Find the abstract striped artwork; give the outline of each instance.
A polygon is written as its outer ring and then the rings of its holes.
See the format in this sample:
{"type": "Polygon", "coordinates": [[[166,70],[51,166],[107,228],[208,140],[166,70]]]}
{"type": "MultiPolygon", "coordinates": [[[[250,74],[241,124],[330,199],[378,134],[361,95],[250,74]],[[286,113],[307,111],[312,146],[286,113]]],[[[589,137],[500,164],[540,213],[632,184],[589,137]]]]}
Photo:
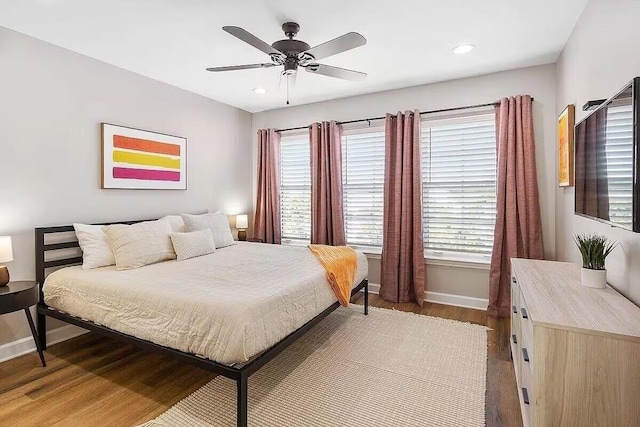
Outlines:
{"type": "Polygon", "coordinates": [[[186,138],[177,137],[143,130],[102,123],[102,189],[177,189],[186,190],[186,138]]]}

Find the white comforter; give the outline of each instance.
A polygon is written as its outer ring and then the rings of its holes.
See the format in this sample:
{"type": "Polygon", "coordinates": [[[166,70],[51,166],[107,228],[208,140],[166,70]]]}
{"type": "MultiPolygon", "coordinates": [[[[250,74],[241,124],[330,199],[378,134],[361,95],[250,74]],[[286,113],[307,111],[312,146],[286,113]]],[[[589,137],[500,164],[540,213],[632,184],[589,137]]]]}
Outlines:
{"type": "MultiPolygon", "coordinates": [[[[169,261],[127,271],[116,271],[114,266],[84,271],[79,267],[64,268],[49,275],[44,284],[44,297],[47,304],[56,309],[130,335],[162,345],[208,358],[226,364],[240,363],[267,349],[317,315],[337,300],[327,282],[325,270],[308,248],[250,243],[242,243],[221,249],[212,254],[179,262],[169,261]]],[[[353,287],[367,277],[368,269],[366,257],[358,252],[358,269],[353,287]]]]}

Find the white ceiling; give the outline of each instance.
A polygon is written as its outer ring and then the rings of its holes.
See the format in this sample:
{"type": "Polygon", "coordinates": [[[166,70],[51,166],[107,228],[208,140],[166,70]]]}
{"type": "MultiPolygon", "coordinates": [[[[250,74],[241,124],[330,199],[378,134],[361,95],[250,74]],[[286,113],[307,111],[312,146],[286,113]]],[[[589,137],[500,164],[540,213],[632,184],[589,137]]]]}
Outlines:
{"type": "Polygon", "coordinates": [[[285,85],[279,88],[279,68],[213,73],[205,71],[206,67],[263,62],[269,62],[268,56],[221,30],[224,25],[240,26],[269,43],[285,37],[279,26],[289,19],[302,25],[298,38],[314,46],[350,31],[360,32],[368,41],[367,45],[326,59],[322,63],[367,72],[368,76],[363,82],[349,82],[301,72],[290,95],[292,105],[296,105],[482,74],[509,69],[555,62],[588,0],[314,0],[0,0],[0,25],[126,69],[252,112],[285,107],[285,85]],[[462,43],[474,43],[477,49],[466,55],[454,55],[450,49],[462,43]],[[255,95],[251,89],[259,86],[267,88],[267,95],[255,95]]]}

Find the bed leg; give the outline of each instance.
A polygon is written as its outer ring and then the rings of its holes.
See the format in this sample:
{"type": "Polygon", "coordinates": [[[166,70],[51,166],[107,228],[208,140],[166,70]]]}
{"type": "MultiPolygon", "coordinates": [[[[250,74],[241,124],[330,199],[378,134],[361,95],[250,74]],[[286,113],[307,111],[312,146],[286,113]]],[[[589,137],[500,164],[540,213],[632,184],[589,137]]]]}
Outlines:
{"type": "Polygon", "coordinates": [[[246,374],[242,374],[237,380],[237,427],[247,427],[248,423],[248,377],[246,374]]]}
{"type": "Polygon", "coordinates": [[[46,319],[46,315],[37,312],[37,328],[38,338],[40,346],[41,351],[47,350],[46,319]]]}
{"type": "Polygon", "coordinates": [[[368,281],[368,279],[365,283],[364,290],[364,314],[367,315],[368,315],[369,296],[368,281]]]}

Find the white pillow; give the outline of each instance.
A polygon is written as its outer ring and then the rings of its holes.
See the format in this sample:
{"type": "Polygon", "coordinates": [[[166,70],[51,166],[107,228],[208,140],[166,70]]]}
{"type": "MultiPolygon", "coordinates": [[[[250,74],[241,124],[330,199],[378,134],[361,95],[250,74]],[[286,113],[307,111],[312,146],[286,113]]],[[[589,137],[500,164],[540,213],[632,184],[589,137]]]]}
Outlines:
{"type": "Polygon", "coordinates": [[[170,236],[178,261],[182,261],[188,259],[213,253],[216,249],[214,242],[212,233],[210,229],[208,228],[199,231],[180,233],[171,233],[170,236]]]}
{"type": "Polygon", "coordinates": [[[187,232],[199,231],[207,228],[211,230],[215,246],[218,249],[235,244],[231,231],[227,217],[224,213],[209,213],[207,214],[198,215],[182,214],[181,216],[184,221],[187,232]]]}
{"type": "Polygon", "coordinates": [[[172,231],[169,221],[157,220],[138,223],[131,225],[117,224],[104,227],[104,231],[115,258],[117,270],[128,270],[163,261],[177,258],[169,236],[172,231]]]}
{"type": "Polygon", "coordinates": [[[74,223],[73,225],[81,249],[83,253],[83,260],[82,269],[92,269],[101,267],[115,265],[115,260],[114,255],[110,248],[103,230],[104,226],[98,225],[90,225],[74,223]]]}
{"type": "Polygon", "coordinates": [[[169,222],[173,232],[177,233],[181,233],[186,231],[184,222],[181,216],[179,215],[168,215],[160,219],[169,222]]]}

